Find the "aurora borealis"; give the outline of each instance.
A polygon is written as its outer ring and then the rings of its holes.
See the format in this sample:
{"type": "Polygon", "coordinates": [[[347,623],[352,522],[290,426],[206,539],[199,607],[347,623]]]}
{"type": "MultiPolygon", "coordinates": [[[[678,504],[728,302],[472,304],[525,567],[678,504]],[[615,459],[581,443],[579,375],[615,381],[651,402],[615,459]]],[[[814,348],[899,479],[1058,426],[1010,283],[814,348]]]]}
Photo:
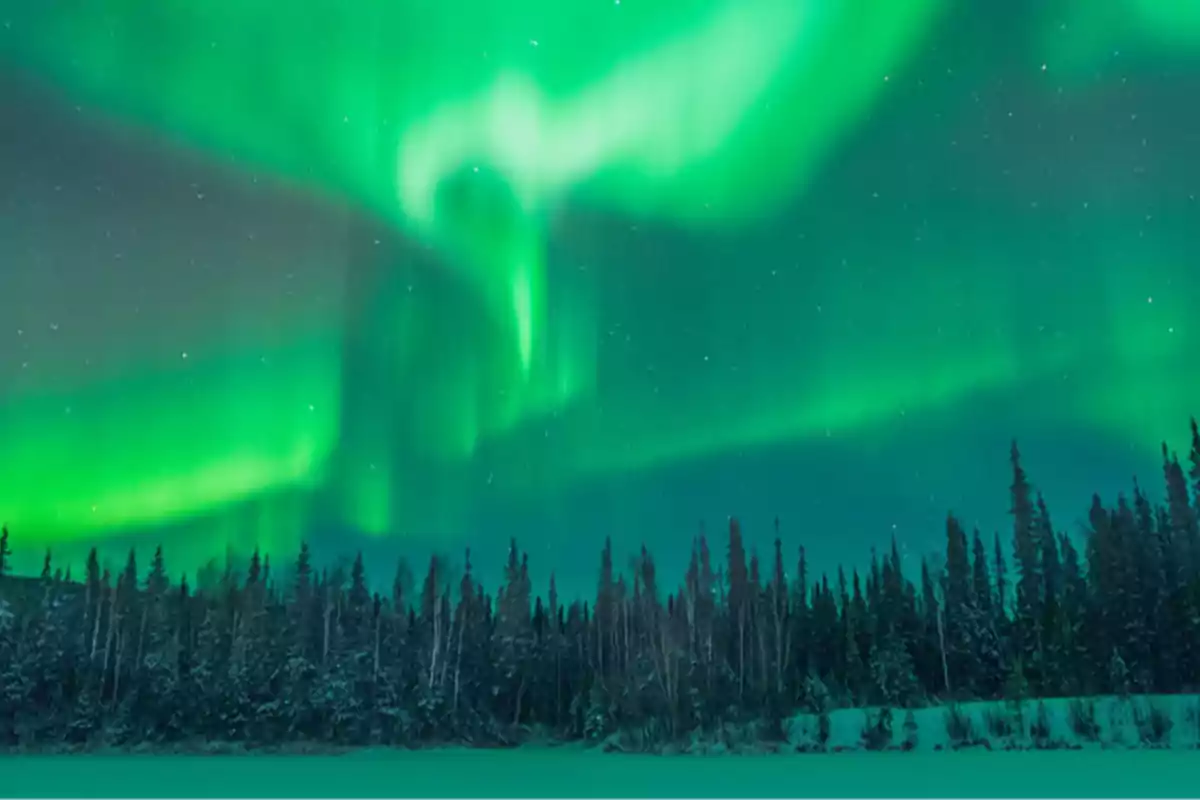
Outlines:
{"type": "Polygon", "coordinates": [[[699,521],[739,514],[764,538],[775,515],[820,558],[844,558],[897,532],[910,550],[928,549],[949,506],[989,528],[1002,523],[1005,441],[1018,434],[1064,525],[1086,505],[1086,492],[1120,488],[1132,468],[1153,479],[1158,439],[1177,439],[1200,406],[1199,258],[1200,23],[1188,3],[1138,1],[983,4],[944,0],[640,0],[314,3],[293,14],[270,2],[40,4],[2,0],[0,47],[6,115],[0,137],[0,514],[36,559],[41,549],[163,540],[175,561],[193,565],[231,545],[289,551],[305,536],[327,551],[363,546],[387,562],[404,547],[498,551],[516,534],[543,565],[587,582],[599,540],[685,544],[699,521]]]}

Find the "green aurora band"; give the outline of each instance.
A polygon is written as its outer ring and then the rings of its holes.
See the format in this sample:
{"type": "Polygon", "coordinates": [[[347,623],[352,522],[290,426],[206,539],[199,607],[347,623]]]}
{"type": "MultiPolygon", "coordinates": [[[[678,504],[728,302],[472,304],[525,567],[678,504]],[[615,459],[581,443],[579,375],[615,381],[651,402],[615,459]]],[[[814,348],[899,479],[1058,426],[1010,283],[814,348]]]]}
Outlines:
{"type": "MultiPolygon", "coordinates": [[[[549,245],[568,208],[592,208],[705,236],[752,228],[806,188],[952,10],[949,0],[612,0],[444,3],[433,0],[315,0],[295,14],[273,0],[46,2],[3,0],[4,38],[0,54],[113,117],[244,169],[264,170],[365,210],[436,252],[457,290],[426,303],[399,283],[378,288],[353,334],[348,321],[280,343],[266,374],[229,339],[184,368],[160,358],[133,361],[108,379],[77,386],[67,374],[33,392],[7,398],[0,459],[0,516],[36,541],[53,542],[164,524],[255,513],[259,541],[271,547],[318,507],[353,528],[377,535],[403,532],[420,513],[451,514],[460,497],[423,498],[423,480],[480,481],[518,452],[525,467],[502,476],[513,492],[533,492],[591,474],[643,469],[742,447],[832,435],[884,425],[897,414],[950,408],[985,393],[1073,374],[1045,412],[1046,420],[1081,418],[1113,432],[1154,438],[1168,435],[1200,393],[1200,373],[1182,387],[1177,377],[1200,341],[1186,294],[1134,309],[1124,299],[1186,278],[1187,243],[1140,251],[1140,273],[1098,262],[1090,291],[1099,324],[1035,342],[1006,332],[1022,298],[1003,270],[968,244],[946,246],[938,262],[914,271],[887,270],[887,253],[862,241],[850,248],[858,262],[881,264],[868,291],[831,270],[808,275],[807,292],[873,320],[872,330],[849,329],[834,316],[789,314],[786,296],[748,328],[718,327],[688,368],[651,377],[617,365],[600,380],[598,294],[587,278],[557,279],[549,245]],[[389,391],[356,391],[342,361],[359,358],[389,391]],[[805,354],[793,363],[758,363],[746,355],[782,343],[805,354]],[[918,327],[896,297],[916,297],[938,316],[938,326],[918,327]],[[737,380],[703,378],[710,363],[740,365],[737,380]],[[968,263],[980,272],[969,287],[946,280],[968,263]],[[1137,387],[1175,383],[1150,404],[1137,387]],[[1114,383],[1102,366],[1115,364],[1126,379],[1114,383]]],[[[1146,0],[1075,4],[1044,18],[1044,48],[1081,79],[1115,37],[1148,50],[1200,51],[1200,14],[1194,5],[1146,0]]]]}

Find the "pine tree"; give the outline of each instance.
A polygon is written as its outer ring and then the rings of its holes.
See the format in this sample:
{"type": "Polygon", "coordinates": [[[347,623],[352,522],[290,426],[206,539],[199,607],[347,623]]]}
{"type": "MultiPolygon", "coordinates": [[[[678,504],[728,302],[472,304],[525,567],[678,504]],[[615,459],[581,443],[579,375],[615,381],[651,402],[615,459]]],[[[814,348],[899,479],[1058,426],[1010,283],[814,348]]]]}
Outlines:
{"type": "Polygon", "coordinates": [[[902,561],[896,538],[892,536],[890,554],[884,561],[881,571],[881,594],[880,631],[881,635],[897,633],[903,638],[912,637],[916,631],[915,619],[906,619],[909,615],[902,561]]]}
{"type": "Polygon", "coordinates": [[[867,623],[865,619],[865,605],[862,594],[858,572],[854,570],[850,584],[852,588],[848,590],[844,573],[839,573],[839,590],[842,597],[842,617],[844,673],[844,685],[852,702],[857,705],[865,701],[869,674],[866,660],[870,651],[864,652],[863,641],[863,630],[867,623]]]}
{"type": "Polygon", "coordinates": [[[987,553],[980,531],[976,528],[973,532],[972,545],[972,590],[979,609],[988,619],[994,619],[993,602],[993,592],[989,573],[987,553]]]}
{"type": "Polygon", "coordinates": [[[1116,626],[1112,606],[1105,598],[1116,597],[1119,588],[1116,582],[1113,557],[1114,545],[1110,516],[1099,495],[1093,495],[1091,508],[1088,515],[1086,557],[1089,582],[1089,606],[1087,630],[1093,670],[1096,675],[1108,677],[1108,665],[1113,647],[1112,632],[1116,626]]]}
{"type": "Polygon", "coordinates": [[[528,556],[519,552],[515,538],[510,541],[508,562],[505,571],[505,583],[502,596],[498,603],[499,616],[494,636],[494,651],[499,672],[501,718],[514,727],[520,723],[526,710],[526,698],[532,678],[522,666],[533,651],[533,620],[531,614],[531,587],[528,569],[528,556]]]}
{"type": "Polygon", "coordinates": [[[408,598],[413,582],[413,573],[406,559],[402,557],[398,560],[392,584],[392,607],[400,616],[407,616],[411,604],[408,598]]]}
{"type": "Polygon", "coordinates": [[[1058,598],[1061,580],[1061,567],[1058,549],[1058,539],[1043,496],[1039,491],[1037,495],[1034,527],[1036,540],[1040,549],[1040,563],[1042,582],[1040,598],[1043,603],[1053,602],[1058,598]]]}
{"type": "Polygon", "coordinates": [[[1197,520],[1196,512],[1192,505],[1186,478],[1177,457],[1169,452],[1167,446],[1164,442],[1162,446],[1163,466],[1167,496],[1167,508],[1176,549],[1175,556],[1179,558],[1184,570],[1184,580],[1188,582],[1195,580],[1200,573],[1200,524],[1197,520]]]}
{"type": "Polygon", "coordinates": [[[994,567],[996,588],[995,603],[995,609],[998,620],[1003,620],[1007,617],[1008,597],[1008,581],[1007,564],[998,530],[994,535],[993,547],[994,559],[993,563],[994,567]]]}
{"type": "Polygon", "coordinates": [[[1039,600],[1039,617],[1037,622],[1038,658],[1036,669],[1041,688],[1048,695],[1062,692],[1059,678],[1063,673],[1064,650],[1061,609],[1061,596],[1062,570],[1058,547],[1058,538],[1043,496],[1039,491],[1037,495],[1034,527],[1036,540],[1040,553],[1040,567],[1042,582],[1039,600]]]}
{"type": "Polygon", "coordinates": [[[1200,429],[1195,416],[1190,419],[1191,439],[1190,459],[1191,465],[1189,474],[1193,484],[1193,493],[1198,515],[1200,515],[1200,429]]]}
{"type": "Polygon", "coordinates": [[[1064,678],[1061,685],[1065,694],[1075,695],[1087,690],[1094,691],[1094,678],[1090,675],[1087,654],[1087,640],[1084,627],[1088,600],[1088,590],[1078,552],[1070,538],[1064,534],[1060,536],[1060,546],[1062,554],[1062,579],[1063,587],[1061,605],[1063,656],[1061,667],[1064,678]]]}
{"type": "Polygon", "coordinates": [[[790,665],[789,660],[791,649],[790,644],[786,639],[786,632],[790,630],[789,621],[789,588],[783,564],[782,542],[779,536],[779,522],[777,518],[775,522],[776,535],[774,542],[774,563],[771,585],[771,622],[773,634],[774,678],[774,693],[779,696],[783,696],[786,672],[790,665]]]}
{"type": "Polygon", "coordinates": [[[811,648],[812,622],[812,612],[809,601],[808,567],[806,550],[802,545],[799,549],[796,578],[792,583],[791,616],[791,624],[789,628],[790,649],[791,653],[790,662],[795,665],[793,684],[791,692],[792,696],[798,696],[802,690],[804,680],[812,668],[811,648]]]}
{"type": "Polygon", "coordinates": [[[942,643],[948,664],[950,686],[965,689],[973,686],[974,678],[972,666],[971,643],[974,635],[972,614],[975,605],[971,595],[971,573],[965,532],[958,520],[951,513],[946,520],[946,557],[943,592],[942,643]]]}
{"type": "Polygon", "coordinates": [[[429,695],[433,695],[439,674],[440,659],[444,656],[447,619],[442,616],[441,588],[443,569],[440,559],[435,554],[430,559],[421,590],[419,617],[425,652],[423,658],[423,686],[429,695]]]}
{"type": "Polygon", "coordinates": [[[1164,602],[1164,569],[1160,538],[1156,529],[1154,511],[1150,501],[1135,479],[1131,526],[1131,538],[1127,545],[1127,580],[1136,586],[1136,605],[1131,610],[1131,622],[1137,632],[1135,658],[1142,671],[1139,681],[1146,687],[1163,686],[1175,682],[1169,676],[1173,669],[1174,658],[1170,638],[1161,636],[1159,631],[1160,609],[1164,602]]]}
{"type": "Polygon", "coordinates": [[[1112,555],[1115,580],[1119,593],[1115,599],[1116,611],[1114,619],[1118,626],[1111,634],[1113,638],[1124,643],[1122,652],[1131,668],[1131,675],[1139,688],[1146,684],[1149,671],[1149,654],[1147,633],[1142,615],[1143,603],[1143,587],[1139,580],[1137,565],[1139,547],[1135,514],[1123,494],[1118,496],[1117,507],[1111,514],[1114,550],[1112,555]]]}
{"type": "Polygon", "coordinates": [[[362,552],[358,551],[351,568],[350,587],[347,597],[347,607],[345,617],[346,633],[349,645],[356,652],[364,652],[372,638],[373,608],[371,594],[368,588],[362,552]]]}
{"type": "Polygon", "coordinates": [[[997,697],[1002,691],[1004,664],[1004,646],[1003,632],[998,628],[986,548],[980,532],[977,527],[973,532],[972,543],[973,556],[972,571],[972,581],[974,605],[970,610],[970,650],[974,657],[975,689],[980,697],[997,697]]]}
{"type": "Polygon", "coordinates": [[[601,552],[601,563],[597,591],[594,606],[594,618],[596,629],[596,647],[598,671],[602,678],[607,675],[611,664],[615,661],[612,645],[615,641],[616,599],[616,588],[614,578],[611,537],[606,537],[604,548],[601,552]]]}
{"type": "Polygon", "coordinates": [[[729,592],[728,605],[731,622],[734,627],[733,656],[736,673],[739,699],[743,696],[745,688],[748,649],[750,645],[748,641],[751,597],[749,576],[740,525],[735,517],[729,520],[728,564],[729,568],[729,592]]]}
{"type": "Polygon", "coordinates": [[[948,692],[949,677],[942,672],[942,650],[939,634],[941,611],[935,583],[927,559],[922,558],[920,570],[921,596],[920,611],[920,644],[916,667],[922,684],[937,692],[948,692]]]}
{"type": "Polygon", "coordinates": [[[971,571],[968,554],[966,534],[958,520],[951,513],[946,520],[946,537],[945,588],[944,593],[948,614],[953,615],[959,608],[971,604],[971,571]]]}
{"type": "Polygon", "coordinates": [[[145,589],[150,598],[154,600],[159,600],[164,597],[169,588],[169,580],[166,573],[163,549],[159,544],[155,549],[151,564],[151,568],[147,578],[145,589]]]}
{"type": "Polygon", "coordinates": [[[12,551],[9,545],[9,532],[7,526],[2,526],[0,529],[0,580],[11,571],[11,561],[12,551]]]}
{"type": "Polygon", "coordinates": [[[1016,584],[1016,600],[1013,617],[1014,628],[1016,635],[1016,650],[1026,668],[1040,663],[1040,601],[1043,588],[1040,559],[1040,549],[1035,526],[1037,522],[1032,490],[1021,464],[1018,447],[1014,440],[1011,448],[1010,457],[1013,478],[1010,488],[1011,503],[1010,510],[1014,520],[1013,548],[1018,576],[1016,584]]]}

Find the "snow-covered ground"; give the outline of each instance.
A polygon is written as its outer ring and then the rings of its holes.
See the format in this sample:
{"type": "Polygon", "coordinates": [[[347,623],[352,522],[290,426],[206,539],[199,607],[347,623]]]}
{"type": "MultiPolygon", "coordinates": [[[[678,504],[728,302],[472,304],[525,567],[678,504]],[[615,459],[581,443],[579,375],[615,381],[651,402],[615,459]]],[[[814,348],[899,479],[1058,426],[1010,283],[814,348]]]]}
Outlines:
{"type": "MultiPolygon", "coordinates": [[[[987,702],[965,703],[953,709],[944,705],[914,710],[906,729],[907,710],[893,710],[891,747],[909,746],[913,751],[931,751],[971,745],[995,750],[1075,748],[1092,749],[1137,748],[1161,748],[1193,750],[1200,746],[1200,695],[1175,695],[1033,700],[1018,704],[987,702]],[[947,724],[950,714],[957,714],[957,725],[947,724]],[[957,740],[950,735],[953,728],[958,735],[957,740]]],[[[836,751],[865,749],[863,729],[878,716],[878,709],[834,710],[829,716],[829,738],[826,749],[836,751]]],[[[808,746],[814,743],[820,726],[817,716],[803,715],[793,718],[788,732],[791,745],[808,746]]]]}
{"type": "Polygon", "coordinates": [[[1196,797],[1200,789],[1200,695],[1006,703],[977,703],[893,712],[891,743],[885,751],[874,752],[864,741],[863,728],[878,719],[878,710],[839,710],[829,714],[826,752],[813,753],[821,721],[815,716],[797,716],[788,722],[789,742],[772,755],[716,755],[740,750],[723,745],[691,747],[692,756],[616,755],[597,747],[532,745],[508,750],[439,749],[418,751],[372,750],[337,756],[99,754],[60,756],[11,755],[0,758],[0,797],[385,797],[390,796],[457,797],[805,797],[1023,797],[1196,797]]]}
{"type": "Polygon", "coordinates": [[[667,757],[616,755],[571,747],[490,751],[444,750],[413,752],[367,752],[339,757],[219,756],[121,756],[11,757],[0,760],[0,796],[15,797],[416,797],[931,797],[1196,797],[1200,758],[1195,752],[1154,750],[985,752],[981,751],[720,757],[667,757]]]}

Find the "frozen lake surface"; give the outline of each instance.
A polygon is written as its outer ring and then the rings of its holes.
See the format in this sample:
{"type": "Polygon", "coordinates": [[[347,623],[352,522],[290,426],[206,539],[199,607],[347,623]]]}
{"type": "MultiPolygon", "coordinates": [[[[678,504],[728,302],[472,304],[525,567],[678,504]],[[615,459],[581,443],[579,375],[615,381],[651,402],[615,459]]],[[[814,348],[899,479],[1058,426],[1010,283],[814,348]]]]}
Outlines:
{"type": "Polygon", "coordinates": [[[1195,797],[1200,789],[1200,751],[1108,750],[1033,752],[938,752],[696,757],[607,755],[596,750],[527,748],[503,751],[446,750],[417,752],[372,751],[340,756],[161,756],[149,755],[11,756],[0,759],[0,797],[296,797],[610,797],[633,796],[664,797],[1195,797]]]}

